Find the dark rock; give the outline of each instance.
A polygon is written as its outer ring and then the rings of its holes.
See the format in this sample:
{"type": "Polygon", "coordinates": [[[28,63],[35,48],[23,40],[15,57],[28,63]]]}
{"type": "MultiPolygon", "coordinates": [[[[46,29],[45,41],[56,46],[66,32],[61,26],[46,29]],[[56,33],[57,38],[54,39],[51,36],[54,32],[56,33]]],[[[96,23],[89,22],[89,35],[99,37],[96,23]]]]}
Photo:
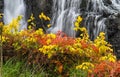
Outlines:
{"type": "Polygon", "coordinates": [[[36,27],[39,28],[43,28],[41,24],[46,23],[42,21],[39,19],[39,16],[41,12],[46,13],[44,14],[50,17],[52,16],[51,10],[52,8],[52,0],[26,0],[27,8],[27,17],[30,17],[30,15],[32,12],[35,18],[36,27]]]}
{"type": "MultiPolygon", "coordinates": [[[[0,13],[3,13],[3,8],[4,4],[3,0],[0,0],[0,13]]],[[[0,22],[4,21],[2,20],[4,19],[0,19],[0,22]]]]}
{"type": "Polygon", "coordinates": [[[3,0],[0,0],[0,13],[3,13],[3,7],[4,5],[3,0]]]}
{"type": "Polygon", "coordinates": [[[109,25],[107,26],[108,36],[108,40],[113,46],[114,52],[119,60],[120,58],[120,17],[119,16],[115,19],[111,19],[107,20],[110,22],[106,25],[109,25]]]}

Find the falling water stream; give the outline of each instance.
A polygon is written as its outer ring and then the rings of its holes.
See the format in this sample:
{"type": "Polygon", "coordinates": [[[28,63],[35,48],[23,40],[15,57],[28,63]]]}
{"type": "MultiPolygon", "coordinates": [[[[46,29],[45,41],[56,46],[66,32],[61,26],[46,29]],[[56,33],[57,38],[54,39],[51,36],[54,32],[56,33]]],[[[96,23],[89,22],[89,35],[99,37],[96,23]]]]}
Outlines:
{"type": "Polygon", "coordinates": [[[88,32],[90,36],[91,39],[95,39],[99,34],[101,32],[105,32],[107,35],[107,31],[105,21],[111,17],[113,18],[111,19],[115,18],[115,15],[119,13],[120,13],[120,0],[88,0],[87,9],[87,15],[85,23],[88,30],[88,32]],[[104,16],[104,14],[110,14],[108,17],[104,16]]]}
{"type": "Polygon", "coordinates": [[[60,31],[64,32],[69,36],[75,37],[75,31],[73,30],[74,26],[74,22],[76,18],[80,13],[79,9],[81,1],[82,0],[53,0],[53,15],[51,23],[52,23],[53,27],[51,27],[48,31],[52,32],[53,33],[58,33],[56,32],[60,31]]]}
{"type": "Polygon", "coordinates": [[[19,30],[25,29],[27,26],[27,24],[25,20],[25,14],[26,10],[24,2],[24,0],[4,0],[4,22],[5,24],[9,24],[12,20],[13,18],[17,18],[18,16],[22,16],[22,21],[21,19],[20,23],[21,24],[19,30]]]}
{"type": "MultiPolygon", "coordinates": [[[[87,4],[85,11],[86,10],[85,14],[86,12],[86,17],[83,19],[85,19],[84,24],[85,24],[84,26],[88,29],[88,33],[89,33],[91,39],[95,39],[102,30],[103,32],[107,33],[106,28],[106,23],[105,25],[106,20],[110,18],[111,17],[115,17],[114,15],[118,14],[119,12],[120,14],[120,0],[86,0],[87,4]],[[110,16],[106,17],[105,18],[104,13],[106,14],[110,14],[110,16]]],[[[81,11],[79,11],[83,8],[80,7],[83,0],[53,0],[53,15],[52,20],[51,22],[52,26],[49,30],[48,28],[48,32],[57,33],[57,31],[62,31],[64,32],[69,36],[75,37],[76,33],[73,29],[74,25],[74,22],[76,18],[78,15],[82,15],[81,11]]]]}

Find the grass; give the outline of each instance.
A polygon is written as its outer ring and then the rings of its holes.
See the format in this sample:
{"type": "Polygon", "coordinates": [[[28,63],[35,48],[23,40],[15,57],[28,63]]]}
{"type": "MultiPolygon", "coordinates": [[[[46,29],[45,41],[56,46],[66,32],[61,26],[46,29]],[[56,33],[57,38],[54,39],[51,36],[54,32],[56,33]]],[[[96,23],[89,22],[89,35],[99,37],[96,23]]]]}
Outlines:
{"type": "Polygon", "coordinates": [[[1,77],[47,77],[47,75],[42,69],[38,72],[37,73],[34,69],[35,67],[31,69],[26,66],[28,65],[24,65],[26,64],[22,61],[18,61],[14,59],[16,58],[12,58],[10,59],[5,63],[4,63],[2,71],[3,75],[2,73],[3,76],[1,77]]]}

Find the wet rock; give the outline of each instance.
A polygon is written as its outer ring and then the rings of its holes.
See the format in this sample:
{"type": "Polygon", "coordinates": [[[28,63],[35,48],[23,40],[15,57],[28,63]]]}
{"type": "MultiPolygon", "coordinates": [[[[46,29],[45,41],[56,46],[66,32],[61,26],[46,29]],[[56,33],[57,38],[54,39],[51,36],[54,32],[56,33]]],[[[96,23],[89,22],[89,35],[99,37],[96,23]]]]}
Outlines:
{"type": "MultiPolygon", "coordinates": [[[[0,13],[3,13],[3,7],[4,5],[3,0],[0,0],[0,13]]],[[[0,22],[4,20],[2,19],[0,19],[0,22]]]]}
{"type": "Polygon", "coordinates": [[[41,25],[43,22],[39,19],[39,15],[42,11],[43,12],[48,16],[51,17],[52,15],[51,11],[52,7],[52,0],[26,0],[26,2],[27,6],[26,6],[28,11],[27,12],[27,17],[30,17],[30,15],[32,12],[35,18],[35,22],[37,26],[35,27],[40,28],[43,27],[41,25]]]}
{"type": "Polygon", "coordinates": [[[120,58],[120,17],[119,16],[115,19],[111,19],[107,20],[110,22],[106,24],[109,26],[107,26],[108,36],[108,40],[113,46],[114,52],[119,60],[120,58]]]}

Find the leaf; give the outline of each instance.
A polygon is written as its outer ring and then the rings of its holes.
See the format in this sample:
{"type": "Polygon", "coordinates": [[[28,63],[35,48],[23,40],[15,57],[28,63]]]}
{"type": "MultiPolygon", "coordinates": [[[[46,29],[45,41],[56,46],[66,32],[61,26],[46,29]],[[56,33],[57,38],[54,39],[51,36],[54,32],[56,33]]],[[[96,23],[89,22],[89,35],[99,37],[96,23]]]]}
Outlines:
{"type": "Polygon", "coordinates": [[[63,69],[63,65],[61,64],[58,68],[59,73],[62,73],[63,69]]]}

